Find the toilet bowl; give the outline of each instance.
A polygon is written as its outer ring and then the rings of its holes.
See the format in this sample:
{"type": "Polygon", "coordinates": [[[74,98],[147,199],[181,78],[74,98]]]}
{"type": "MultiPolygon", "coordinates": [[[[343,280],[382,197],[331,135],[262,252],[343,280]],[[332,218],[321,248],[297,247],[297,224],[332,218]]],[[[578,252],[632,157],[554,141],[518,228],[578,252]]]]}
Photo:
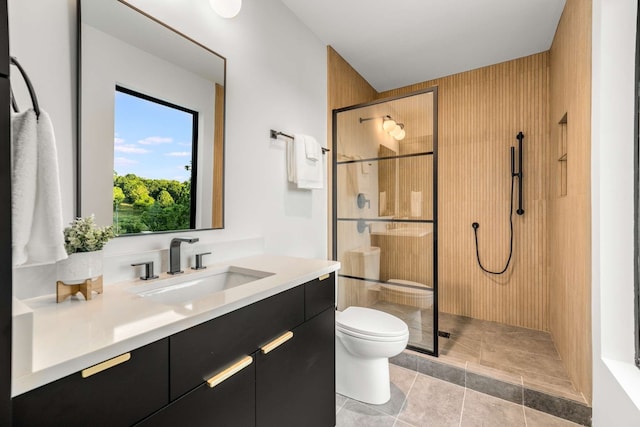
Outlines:
{"type": "Polygon", "coordinates": [[[336,392],[350,398],[372,404],[383,404],[390,400],[390,390],[388,358],[397,355],[406,347],[409,337],[409,331],[406,323],[396,317],[384,312],[363,307],[351,306],[341,312],[336,312],[336,392]]]}

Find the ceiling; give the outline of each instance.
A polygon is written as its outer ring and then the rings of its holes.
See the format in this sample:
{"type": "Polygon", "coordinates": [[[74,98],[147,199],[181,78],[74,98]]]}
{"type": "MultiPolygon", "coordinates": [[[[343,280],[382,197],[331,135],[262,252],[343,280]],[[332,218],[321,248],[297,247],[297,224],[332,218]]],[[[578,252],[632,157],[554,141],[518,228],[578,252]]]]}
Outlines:
{"type": "Polygon", "coordinates": [[[281,0],[285,5],[325,43],[331,46],[365,78],[378,91],[384,91],[549,50],[566,0],[321,0],[281,0]]]}

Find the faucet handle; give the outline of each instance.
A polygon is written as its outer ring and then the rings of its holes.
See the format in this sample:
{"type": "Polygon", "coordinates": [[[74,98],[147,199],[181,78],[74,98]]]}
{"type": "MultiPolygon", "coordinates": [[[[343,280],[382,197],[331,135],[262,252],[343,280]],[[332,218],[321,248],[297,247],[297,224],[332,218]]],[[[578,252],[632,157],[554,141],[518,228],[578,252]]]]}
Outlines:
{"type": "Polygon", "coordinates": [[[203,253],[200,253],[195,255],[196,261],[196,266],[191,269],[195,269],[193,270],[207,269],[205,268],[207,267],[202,265],[202,260],[203,256],[211,254],[211,252],[207,252],[203,253]]]}
{"type": "Polygon", "coordinates": [[[143,262],[132,264],[130,265],[133,266],[139,266],[144,265],[145,267],[145,276],[140,276],[141,281],[142,280],[147,280],[156,279],[160,276],[154,275],[154,262],[152,261],[145,261],[147,262],[143,262]]]}

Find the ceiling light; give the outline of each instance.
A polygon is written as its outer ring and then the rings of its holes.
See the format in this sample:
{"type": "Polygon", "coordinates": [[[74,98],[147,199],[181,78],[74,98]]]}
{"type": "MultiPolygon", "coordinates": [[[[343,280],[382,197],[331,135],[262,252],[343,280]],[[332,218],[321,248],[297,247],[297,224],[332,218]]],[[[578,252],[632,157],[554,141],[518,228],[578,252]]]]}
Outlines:
{"type": "Polygon", "coordinates": [[[209,3],[213,10],[220,16],[224,18],[232,18],[236,16],[239,12],[241,8],[242,4],[242,0],[209,0],[209,3]]]}

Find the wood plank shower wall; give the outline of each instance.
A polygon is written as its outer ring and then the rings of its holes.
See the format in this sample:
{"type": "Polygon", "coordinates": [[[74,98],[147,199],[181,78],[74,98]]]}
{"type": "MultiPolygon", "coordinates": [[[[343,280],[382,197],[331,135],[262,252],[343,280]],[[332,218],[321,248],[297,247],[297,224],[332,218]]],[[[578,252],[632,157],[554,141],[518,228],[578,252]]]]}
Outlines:
{"type": "Polygon", "coordinates": [[[549,288],[546,245],[547,225],[546,207],[547,181],[549,53],[538,54],[382,93],[378,97],[396,96],[433,86],[439,87],[438,125],[439,139],[438,178],[439,214],[439,302],[441,311],[547,331],[549,327],[549,288]],[[501,271],[509,252],[510,147],[517,144],[515,137],[519,131],[524,132],[524,216],[514,215],[514,246],[512,264],[504,276],[493,276],[482,272],[477,265],[472,224],[475,220],[481,224],[478,232],[481,259],[486,268],[501,271]]]}
{"type": "Polygon", "coordinates": [[[592,396],[591,298],[591,81],[591,41],[592,1],[567,0],[550,52],[550,140],[549,161],[550,167],[548,216],[549,236],[548,241],[550,292],[550,329],[557,348],[574,383],[590,403],[592,396]],[[562,127],[559,123],[566,116],[564,151],[561,143],[562,127]],[[566,162],[557,161],[562,154],[566,154],[566,162]],[[561,195],[561,188],[564,181],[565,196],[561,195]],[[566,175],[562,177],[562,166],[566,175]]]}

